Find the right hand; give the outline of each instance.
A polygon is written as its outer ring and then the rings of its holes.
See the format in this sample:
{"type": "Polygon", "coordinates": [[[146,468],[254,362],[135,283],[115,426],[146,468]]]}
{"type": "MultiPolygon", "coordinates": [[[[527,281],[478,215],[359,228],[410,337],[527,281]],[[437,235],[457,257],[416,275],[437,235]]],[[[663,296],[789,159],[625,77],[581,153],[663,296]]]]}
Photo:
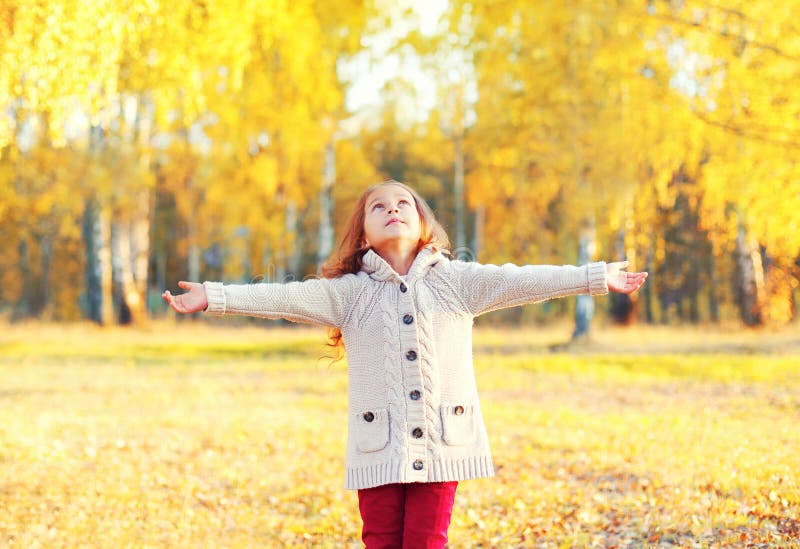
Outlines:
{"type": "Polygon", "coordinates": [[[621,270],[629,266],[629,261],[606,263],[607,282],[609,291],[627,294],[631,294],[643,285],[649,273],[645,272],[629,272],[621,270]]]}
{"type": "Polygon", "coordinates": [[[202,283],[179,281],[178,286],[183,289],[188,290],[188,292],[180,295],[174,296],[167,290],[162,293],[162,297],[176,312],[186,314],[204,311],[208,305],[206,290],[202,283]]]}

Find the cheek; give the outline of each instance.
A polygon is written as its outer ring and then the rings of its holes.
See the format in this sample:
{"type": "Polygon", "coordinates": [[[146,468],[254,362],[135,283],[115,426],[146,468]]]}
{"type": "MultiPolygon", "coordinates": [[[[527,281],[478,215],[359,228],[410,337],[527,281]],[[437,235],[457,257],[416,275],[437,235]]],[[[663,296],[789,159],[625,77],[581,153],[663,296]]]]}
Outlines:
{"type": "Polygon", "coordinates": [[[365,237],[369,237],[372,232],[371,227],[369,220],[366,220],[363,227],[363,233],[365,237]]]}
{"type": "Polygon", "coordinates": [[[365,219],[364,226],[364,231],[365,235],[369,233],[374,233],[377,226],[377,222],[374,216],[369,216],[365,219]]]}

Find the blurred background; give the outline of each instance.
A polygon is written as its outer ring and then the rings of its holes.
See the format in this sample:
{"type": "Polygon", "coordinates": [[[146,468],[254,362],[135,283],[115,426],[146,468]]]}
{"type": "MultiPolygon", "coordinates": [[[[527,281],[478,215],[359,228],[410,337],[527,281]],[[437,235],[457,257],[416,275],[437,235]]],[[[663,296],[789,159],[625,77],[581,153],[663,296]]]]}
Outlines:
{"type": "MultiPolygon", "coordinates": [[[[335,248],[356,197],[368,185],[390,177],[413,185],[428,199],[451,236],[455,256],[489,262],[577,264],[596,259],[631,261],[631,269],[650,271],[649,281],[636,296],[607,298],[598,314],[617,323],[785,325],[797,317],[800,269],[800,28],[794,19],[800,2],[675,0],[470,1],[152,0],[0,0],[0,314],[4,319],[91,320],[99,324],[140,324],[168,313],[158,295],[181,279],[235,281],[300,279],[314,273],[335,248]]],[[[587,329],[592,307],[570,299],[541,306],[495,313],[495,319],[520,322],[576,318],[576,336],[587,329]]]]}

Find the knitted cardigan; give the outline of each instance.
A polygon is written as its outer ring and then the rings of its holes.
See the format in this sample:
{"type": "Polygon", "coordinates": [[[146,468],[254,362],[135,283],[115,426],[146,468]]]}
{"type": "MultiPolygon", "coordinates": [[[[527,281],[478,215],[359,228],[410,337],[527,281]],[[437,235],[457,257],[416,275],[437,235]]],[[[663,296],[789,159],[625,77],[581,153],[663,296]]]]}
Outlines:
{"type": "Polygon", "coordinates": [[[341,328],[347,355],[349,383],[348,426],[345,485],[346,489],[362,489],[390,483],[453,481],[492,476],[494,471],[473,372],[472,341],[473,318],[488,311],[570,295],[608,293],[605,263],[599,262],[580,267],[569,266],[495,265],[448,259],[445,255],[426,246],[418,254],[404,279],[372,249],[364,255],[361,272],[330,279],[314,278],[298,282],[227,285],[217,282],[204,282],[208,298],[207,314],[218,315],[229,313],[288,320],[341,328]]]}

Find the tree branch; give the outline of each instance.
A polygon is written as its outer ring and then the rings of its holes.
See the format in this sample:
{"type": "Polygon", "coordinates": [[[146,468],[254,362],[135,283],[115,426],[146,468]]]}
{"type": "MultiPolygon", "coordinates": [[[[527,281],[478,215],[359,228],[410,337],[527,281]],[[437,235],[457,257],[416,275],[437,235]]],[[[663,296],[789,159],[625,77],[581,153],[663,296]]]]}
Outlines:
{"type": "Polygon", "coordinates": [[[707,124],[721,129],[744,138],[770,144],[787,150],[794,151],[800,150],[800,140],[796,139],[788,140],[782,140],[771,137],[768,135],[759,135],[748,132],[742,127],[710,118],[707,114],[701,112],[691,107],[691,112],[699,119],[707,124]]]}
{"type": "Polygon", "coordinates": [[[737,38],[742,41],[744,45],[754,46],[769,51],[782,58],[800,62],[800,55],[788,53],[773,44],[750,40],[740,35],[732,34],[708,27],[701,24],[672,15],[666,14],[655,14],[650,17],[668,22],[680,24],[685,27],[689,27],[713,34],[719,37],[728,39],[737,38]]]}

